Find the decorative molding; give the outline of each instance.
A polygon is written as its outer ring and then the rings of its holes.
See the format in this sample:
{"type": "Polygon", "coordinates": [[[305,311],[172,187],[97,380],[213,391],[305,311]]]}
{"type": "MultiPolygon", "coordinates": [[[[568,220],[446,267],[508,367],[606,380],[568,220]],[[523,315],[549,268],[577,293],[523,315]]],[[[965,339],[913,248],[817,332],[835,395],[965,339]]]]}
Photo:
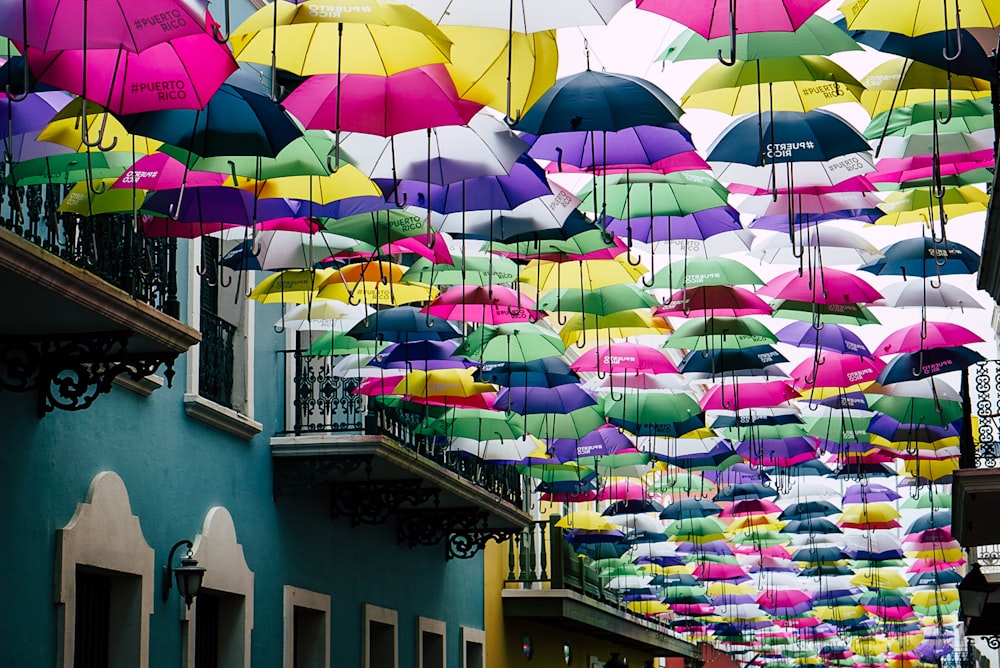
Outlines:
{"type": "Polygon", "coordinates": [[[440,489],[423,487],[423,481],[419,479],[401,480],[346,482],[339,481],[331,483],[331,518],[346,517],[350,518],[352,526],[356,527],[362,524],[375,525],[385,523],[404,503],[416,507],[432,500],[436,508],[440,501],[440,489]]]}
{"type": "Polygon", "coordinates": [[[83,410],[91,406],[98,396],[109,392],[116,377],[125,373],[135,381],[155,373],[161,366],[165,368],[164,375],[169,386],[174,375],[173,364],[179,353],[163,351],[155,352],[130,352],[129,345],[132,334],[128,331],[73,333],[26,336],[0,336],[0,389],[18,392],[38,391],[38,417],[57,409],[72,411],[83,410]]]}
{"type": "Polygon", "coordinates": [[[162,388],[166,382],[162,376],[153,374],[145,376],[137,380],[126,374],[124,375],[119,375],[114,378],[114,384],[122,387],[143,397],[148,397],[155,391],[162,388]]]}
{"type": "Polygon", "coordinates": [[[308,458],[304,459],[283,457],[276,457],[272,459],[273,471],[273,495],[275,499],[281,496],[306,496],[318,485],[324,483],[331,472],[335,472],[340,475],[347,475],[364,466],[368,475],[371,475],[373,455],[349,455],[348,456],[328,458],[308,458]]]}
{"type": "Polygon", "coordinates": [[[474,558],[487,544],[491,539],[499,544],[508,540],[514,536],[522,534],[523,528],[503,528],[501,529],[492,529],[457,531],[449,535],[447,545],[447,559],[457,558],[462,559],[474,558]]]}
{"type": "Polygon", "coordinates": [[[90,485],[85,503],[78,504],[71,521],[56,531],[56,555],[55,596],[58,607],[59,644],[57,665],[70,668],[74,662],[76,615],[76,574],[78,566],[91,567],[112,573],[134,576],[139,579],[138,606],[134,629],[137,636],[130,641],[134,653],[127,662],[140,668],[148,668],[150,616],[153,612],[155,557],[153,548],[146,542],[137,516],[132,513],[128,492],[121,478],[111,470],[96,474],[90,485]]]}
{"type": "Polygon", "coordinates": [[[451,534],[465,531],[486,529],[489,516],[487,511],[474,508],[441,508],[421,510],[398,510],[397,542],[406,543],[410,548],[420,545],[430,546],[439,544],[451,534]]]}
{"type": "Polygon", "coordinates": [[[224,406],[218,404],[196,394],[184,393],[184,405],[187,415],[212,427],[248,441],[263,431],[263,425],[250,417],[224,406]]]}

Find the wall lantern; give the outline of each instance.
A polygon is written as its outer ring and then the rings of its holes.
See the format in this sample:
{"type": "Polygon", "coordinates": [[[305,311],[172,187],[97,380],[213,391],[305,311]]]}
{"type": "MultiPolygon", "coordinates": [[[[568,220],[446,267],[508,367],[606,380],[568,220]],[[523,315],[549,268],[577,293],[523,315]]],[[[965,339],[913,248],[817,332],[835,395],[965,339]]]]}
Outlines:
{"type": "Polygon", "coordinates": [[[167,563],[163,566],[162,589],[162,596],[164,601],[168,600],[170,590],[172,586],[172,572],[176,578],[177,589],[189,609],[200,589],[206,569],[197,565],[198,561],[194,559],[192,551],[193,545],[190,540],[181,540],[172,547],[169,553],[167,563]],[[181,565],[177,567],[172,566],[175,553],[180,546],[188,547],[187,555],[180,560],[181,565]]]}

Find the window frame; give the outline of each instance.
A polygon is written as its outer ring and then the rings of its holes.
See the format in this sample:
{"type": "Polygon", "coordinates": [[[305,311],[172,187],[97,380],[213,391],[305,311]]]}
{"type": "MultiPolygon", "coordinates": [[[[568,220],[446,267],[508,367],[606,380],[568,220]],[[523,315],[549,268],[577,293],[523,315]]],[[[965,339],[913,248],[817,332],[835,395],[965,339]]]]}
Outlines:
{"type": "Polygon", "coordinates": [[[392,626],[393,634],[394,655],[392,668],[399,668],[399,636],[398,611],[366,603],[363,605],[362,622],[362,668],[387,668],[383,666],[371,666],[371,622],[392,626]]]}
{"type": "Polygon", "coordinates": [[[312,610],[323,614],[324,622],[323,626],[324,634],[324,653],[323,666],[329,668],[330,664],[331,638],[331,595],[289,585],[283,585],[283,668],[294,668],[295,648],[295,631],[294,612],[296,607],[312,610]]]}
{"type": "Polygon", "coordinates": [[[461,641],[461,668],[484,668],[487,666],[486,635],[485,630],[462,626],[460,635],[461,641]],[[482,666],[468,666],[468,646],[473,644],[481,646],[482,662],[482,666]]]}
{"type": "Polygon", "coordinates": [[[417,633],[417,668],[447,668],[447,626],[446,622],[421,616],[418,616],[416,621],[417,633]],[[425,633],[439,636],[441,638],[442,652],[442,660],[440,666],[424,666],[424,639],[425,633]]]}

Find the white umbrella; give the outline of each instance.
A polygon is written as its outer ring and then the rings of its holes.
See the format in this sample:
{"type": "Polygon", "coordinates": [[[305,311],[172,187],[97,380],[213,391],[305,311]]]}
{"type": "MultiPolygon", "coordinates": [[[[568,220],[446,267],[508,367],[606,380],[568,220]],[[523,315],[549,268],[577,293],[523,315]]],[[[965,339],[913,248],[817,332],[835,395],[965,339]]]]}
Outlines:
{"type": "Polygon", "coordinates": [[[483,2],[483,0],[405,0],[404,4],[410,5],[439,25],[447,25],[510,29],[515,32],[530,33],[577,26],[607,24],[611,19],[630,0],[519,0],[483,2]]]}
{"type": "Polygon", "coordinates": [[[283,326],[289,329],[297,331],[330,331],[336,328],[344,330],[348,329],[376,311],[362,304],[351,305],[335,300],[317,300],[312,302],[296,306],[288,311],[281,320],[275,323],[275,327],[283,326]]]}
{"type": "Polygon", "coordinates": [[[922,308],[938,307],[942,308],[979,309],[984,308],[974,297],[961,289],[933,278],[917,279],[911,279],[888,285],[881,289],[884,299],[884,306],[902,308],[913,307],[922,308]]]}
{"type": "Polygon", "coordinates": [[[540,449],[544,450],[544,445],[534,437],[528,436],[526,438],[479,440],[463,437],[454,437],[445,450],[451,452],[466,452],[484,460],[500,460],[519,461],[540,449]]]}
{"type": "Polygon", "coordinates": [[[791,264],[799,264],[803,254],[821,261],[823,266],[868,264],[876,261],[884,256],[878,248],[859,235],[844,229],[831,226],[817,226],[804,229],[796,233],[794,241],[786,234],[777,234],[754,246],[748,255],[768,263],[791,264]]]}
{"type": "Polygon", "coordinates": [[[829,187],[855,177],[875,171],[874,160],[871,153],[867,151],[847,154],[824,161],[806,161],[782,164],[772,170],[772,166],[758,166],[732,162],[710,162],[715,175],[721,182],[747,185],[763,189],[820,186],[829,187]]]}

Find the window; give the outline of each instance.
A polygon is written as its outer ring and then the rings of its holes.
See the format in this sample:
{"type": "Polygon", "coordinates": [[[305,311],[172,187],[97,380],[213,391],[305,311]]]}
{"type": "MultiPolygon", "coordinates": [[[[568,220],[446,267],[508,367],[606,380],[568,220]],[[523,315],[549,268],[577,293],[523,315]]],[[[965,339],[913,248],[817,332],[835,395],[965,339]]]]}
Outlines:
{"type": "Polygon", "coordinates": [[[446,622],[430,619],[423,617],[418,617],[417,622],[418,652],[418,668],[445,668],[446,662],[445,648],[446,622]]]}
{"type": "Polygon", "coordinates": [[[206,570],[201,591],[190,609],[180,600],[183,641],[186,648],[184,665],[190,668],[250,668],[250,640],[253,623],[254,575],[245,562],[242,546],[238,543],[232,517],[224,507],[214,507],[207,514],[201,533],[196,536],[192,550],[193,555],[206,570]]]}
{"type": "Polygon", "coordinates": [[[284,668],[328,668],[330,659],[330,596],[291,586],[285,586],[283,599],[284,619],[284,668]]]}
{"type": "Polygon", "coordinates": [[[190,241],[188,259],[189,265],[197,268],[198,279],[189,282],[187,322],[201,331],[203,341],[189,350],[188,357],[187,392],[184,397],[186,412],[192,417],[231,434],[248,439],[262,431],[262,425],[253,419],[253,383],[251,357],[253,346],[253,301],[246,297],[251,273],[220,269],[219,261],[225,245],[212,236],[190,241]]]}
{"type": "Polygon", "coordinates": [[[462,658],[462,668],[485,668],[486,663],[485,658],[485,631],[466,627],[462,627],[461,632],[461,638],[463,651],[462,658]]]}
{"type": "Polygon", "coordinates": [[[106,471],[96,475],[90,486],[86,501],[80,504],[68,524],[57,531],[56,591],[62,636],[59,640],[59,665],[65,668],[113,668],[148,667],[149,618],[153,610],[154,550],[146,543],[137,517],[132,514],[128,494],[122,479],[114,472],[106,471]]]}
{"type": "Polygon", "coordinates": [[[398,615],[397,611],[365,603],[363,611],[363,668],[398,668],[398,615]]]}

